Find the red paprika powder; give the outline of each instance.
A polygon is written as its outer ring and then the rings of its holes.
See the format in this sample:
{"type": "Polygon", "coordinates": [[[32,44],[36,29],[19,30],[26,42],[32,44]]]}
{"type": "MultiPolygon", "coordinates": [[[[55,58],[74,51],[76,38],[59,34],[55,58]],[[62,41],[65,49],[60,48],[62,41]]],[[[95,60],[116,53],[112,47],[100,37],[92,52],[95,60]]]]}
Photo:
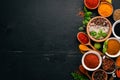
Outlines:
{"type": "Polygon", "coordinates": [[[97,67],[99,63],[99,59],[95,54],[91,53],[87,55],[86,54],[84,61],[86,66],[90,68],[96,68],[97,67]]]}
{"type": "Polygon", "coordinates": [[[86,44],[89,42],[88,36],[85,34],[81,32],[79,34],[78,32],[78,36],[77,34],[78,39],[81,43],[86,44]]]}
{"type": "Polygon", "coordinates": [[[84,2],[87,8],[92,9],[93,9],[97,8],[98,4],[99,4],[100,0],[84,0],[84,2]]]}

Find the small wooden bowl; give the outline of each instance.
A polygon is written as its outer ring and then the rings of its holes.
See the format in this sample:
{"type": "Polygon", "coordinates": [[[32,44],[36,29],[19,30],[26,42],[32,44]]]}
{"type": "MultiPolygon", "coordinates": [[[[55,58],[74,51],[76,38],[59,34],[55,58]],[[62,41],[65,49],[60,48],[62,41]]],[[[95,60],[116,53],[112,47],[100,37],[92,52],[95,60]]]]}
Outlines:
{"type": "MultiPolygon", "coordinates": [[[[103,80],[107,80],[108,78],[108,76],[106,72],[102,69],[99,69],[95,71],[92,73],[92,80],[98,80],[94,78],[94,75],[99,72],[103,72],[104,74],[103,75],[105,76],[104,79],[100,79],[103,80]]],[[[99,74],[98,76],[100,76],[99,74]]]]}
{"type": "Polygon", "coordinates": [[[91,10],[95,9],[99,6],[100,2],[100,0],[98,0],[98,2],[96,6],[92,8],[87,5],[86,2],[88,1],[84,0],[84,3],[87,8],[91,10]]]}
{"type": "Polygon", "coordinates": [[[91,39],[96,42],[102,42],[109,38],[111,34],[112,30],[112,26],[110,22],[107,18],[100,16],[98,16],[93,18],[88,22],[87,26],[86,31],[88,35],[90,38],[91,39]],[[94,38],[90,35],[89,26],[90,28],[90,23],[94,20],[98,18],[100,18],[106,20],[109,25],[109,30],[107,31],[109,31],[106,37],[102,39],[98,40],[100,39],[96,39],[94,38]]]}
{"type": "Polygon", "coordinates": [[[113,8],[112,4],[111,4],[108,2],[101,2],[99,6],[98,7],[98,12],[101,16],[106,17],[107,17],[111,16],[113,12],[113,8]],[[109,15],[104,15],[102,14],[107,12],[105,11],[108,9],[104,9],[103,8],[104,12],[101,12],[100,9],[102,5],[106,5],[110,7],[112,11],[110,12],[109,10],[109,15]]]}

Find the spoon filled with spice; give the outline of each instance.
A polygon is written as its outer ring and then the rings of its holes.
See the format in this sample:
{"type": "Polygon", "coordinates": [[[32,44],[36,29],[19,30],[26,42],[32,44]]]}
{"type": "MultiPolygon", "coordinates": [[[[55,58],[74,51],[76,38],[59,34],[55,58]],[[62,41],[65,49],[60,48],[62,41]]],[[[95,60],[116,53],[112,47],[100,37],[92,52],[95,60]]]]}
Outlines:
{"type": "Polygon", "coordinates": [[[89,38],[88,38],[87,34],[84,33],[84,32],[80,32],[77,34],[77,38],[80,43],[85,45],[89,45],[91,48],[95,50],[95,49],[92,45],[89,38]]]}
{"type": "Polygon", "coordinates": [[[81,51],[88,51],[93,49],[90,49],[87,45],[81,44],[80,43],[79,48],[81,51]]]}
{"type": "MultiPolygon", "coordinates": [[[[99,52],[101,56],[102,55],[104,55],[99,51],[91,44],[90,39],[87,35],[86,33],[82,32],[78,32],[77,37],[78,41],[81,43],[83,47],[87,48],[86,47],[88,46],[84,46],[83,45],[88,45],[94,50],[99,52]]],[[[87,50],[89,50],[88,47],[87,50]]],[[[80,49],[80,46],[79,47],[80,49]]]]}

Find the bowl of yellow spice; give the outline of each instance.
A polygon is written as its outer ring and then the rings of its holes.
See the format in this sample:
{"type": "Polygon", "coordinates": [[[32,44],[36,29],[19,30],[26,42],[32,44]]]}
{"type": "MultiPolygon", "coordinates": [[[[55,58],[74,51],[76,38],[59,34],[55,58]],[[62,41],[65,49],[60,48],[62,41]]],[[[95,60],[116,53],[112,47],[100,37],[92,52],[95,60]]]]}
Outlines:
{"type": "Polygon", "coordinates": [[[111,16],[113,12],[113,8],[112,4],[111,4],[107,2],[101,2],[98,8],[98,12],[101,16],[106,17],[107,17],[111,16]]]}
{"type": "MultiPolygon", "coordinates": [[[[120,42],[117,38],[113,37],[109,38],[106,40],[106,46],[107,46],[105,54],[110,57],[113,58],[118,57],[120,54],[120,42]]],[[[104,49],[104,46],[103,47],[104,49]]]]}

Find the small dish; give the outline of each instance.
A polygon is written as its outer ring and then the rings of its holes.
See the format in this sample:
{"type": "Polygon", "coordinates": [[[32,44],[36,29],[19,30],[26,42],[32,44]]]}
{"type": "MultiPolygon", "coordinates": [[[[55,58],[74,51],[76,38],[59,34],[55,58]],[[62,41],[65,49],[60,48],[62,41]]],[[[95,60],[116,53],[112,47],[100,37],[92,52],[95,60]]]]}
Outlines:
{"type": "Polygon", "coordinates": [[[92,10],[95,9],[99,6],[100,2],[100,0],[96,0],[90,1],[91,0],[87,1],[89,0],[84,0],[84,3],[87,8],[92,10]]]}
{"type": "Polygon", "coordinates": [[[120,20],[120,9],[115,9],[113,13],[113,17],[114,21],[120,20]]]}
{"type": "Polygon", "coordinates": [[[104,70],[100,69],[97,70],[92,73],[92,80],[107,80],[108,79],[108,75],[107,74],[104,70]]]}
{"type": "Polygon", "coordinates": [[[92,50],[87,52],[83,55],[82,60],[82,64],[85,69],[89,71],[94,71],[98,69],[101,65],[102,63],[102,59],[99,53],[95,51],[92,50]]]}
{"type": "MultiPolygon", "coordinates": [[[[107,42],[107,46],[108,46],[106,52],[105,53],[108,56],[112,58],[118,57],[120,55],[120,47],[119,46],[120,46],[120,41],[116,38],[114,37],[108,38],[106,41],[107,42]],[[111,45],[109,46],[109,44],[108,44],[109,42],[107,41],[113,40],[118,42],[116,42],[117,45],[116,46],[114,42],[110,43],[111,45]],[[112,50],[110,50],[108,51],[108,47],[111,47],[112,50]],[[117,47],[118,46],[118,49],[117,50],[115,50],[116,49],[115,47],[117,47]],[[114,50],[115,52],[113,52],[114,50]],[[112,47],[113,46],[113,47],[112,47]],[[113,53],[112,52],[113,52],[113,53]],[[114,54],[113,54],[114,53],[114,54]]],[[[104,46],[103,46],[104,47],[104,46]]],[[[110,48],[109,49],[110,49],[110,48]]]]}
{"type": "Polygon", "coordinates": [[[86,30],[88,35],[90,38],[91,39],[96,42],[102,42],[109,38],[111,34],[112,30],[112,26],[110,22],[107,18],[100,16],[98,16],[93,18],[88,22],[86,30]]]}
{"type": "Polygon", "coordinates": [[[102,66],[103,70],[107,72],[107,74],[113,74],[114,73],[116,69],[115,62],[114,60],[106,56],[106,57],[103,58],[102,62],[102,66]]]}
{"type": "Polygon", "coordinates": [[[101,16],[106,17],[108,17],[112,15],[113,11],[113,6],[108,2],[101,2],[99,6],[98,7],[98,12],[101,16]]]}
{"type": "Polygon", "coordinates": [[[113,35],[118,39],[120,39],[120,35],[119,37],[120,33],[120,20],[118,20],[113,24],[112,29],[113,35]],[[118,25],[118,26],[117,27],[117,25],[118,25]],[[118,30],[119,30],[119,31],[118,32],[118,30]]]}

